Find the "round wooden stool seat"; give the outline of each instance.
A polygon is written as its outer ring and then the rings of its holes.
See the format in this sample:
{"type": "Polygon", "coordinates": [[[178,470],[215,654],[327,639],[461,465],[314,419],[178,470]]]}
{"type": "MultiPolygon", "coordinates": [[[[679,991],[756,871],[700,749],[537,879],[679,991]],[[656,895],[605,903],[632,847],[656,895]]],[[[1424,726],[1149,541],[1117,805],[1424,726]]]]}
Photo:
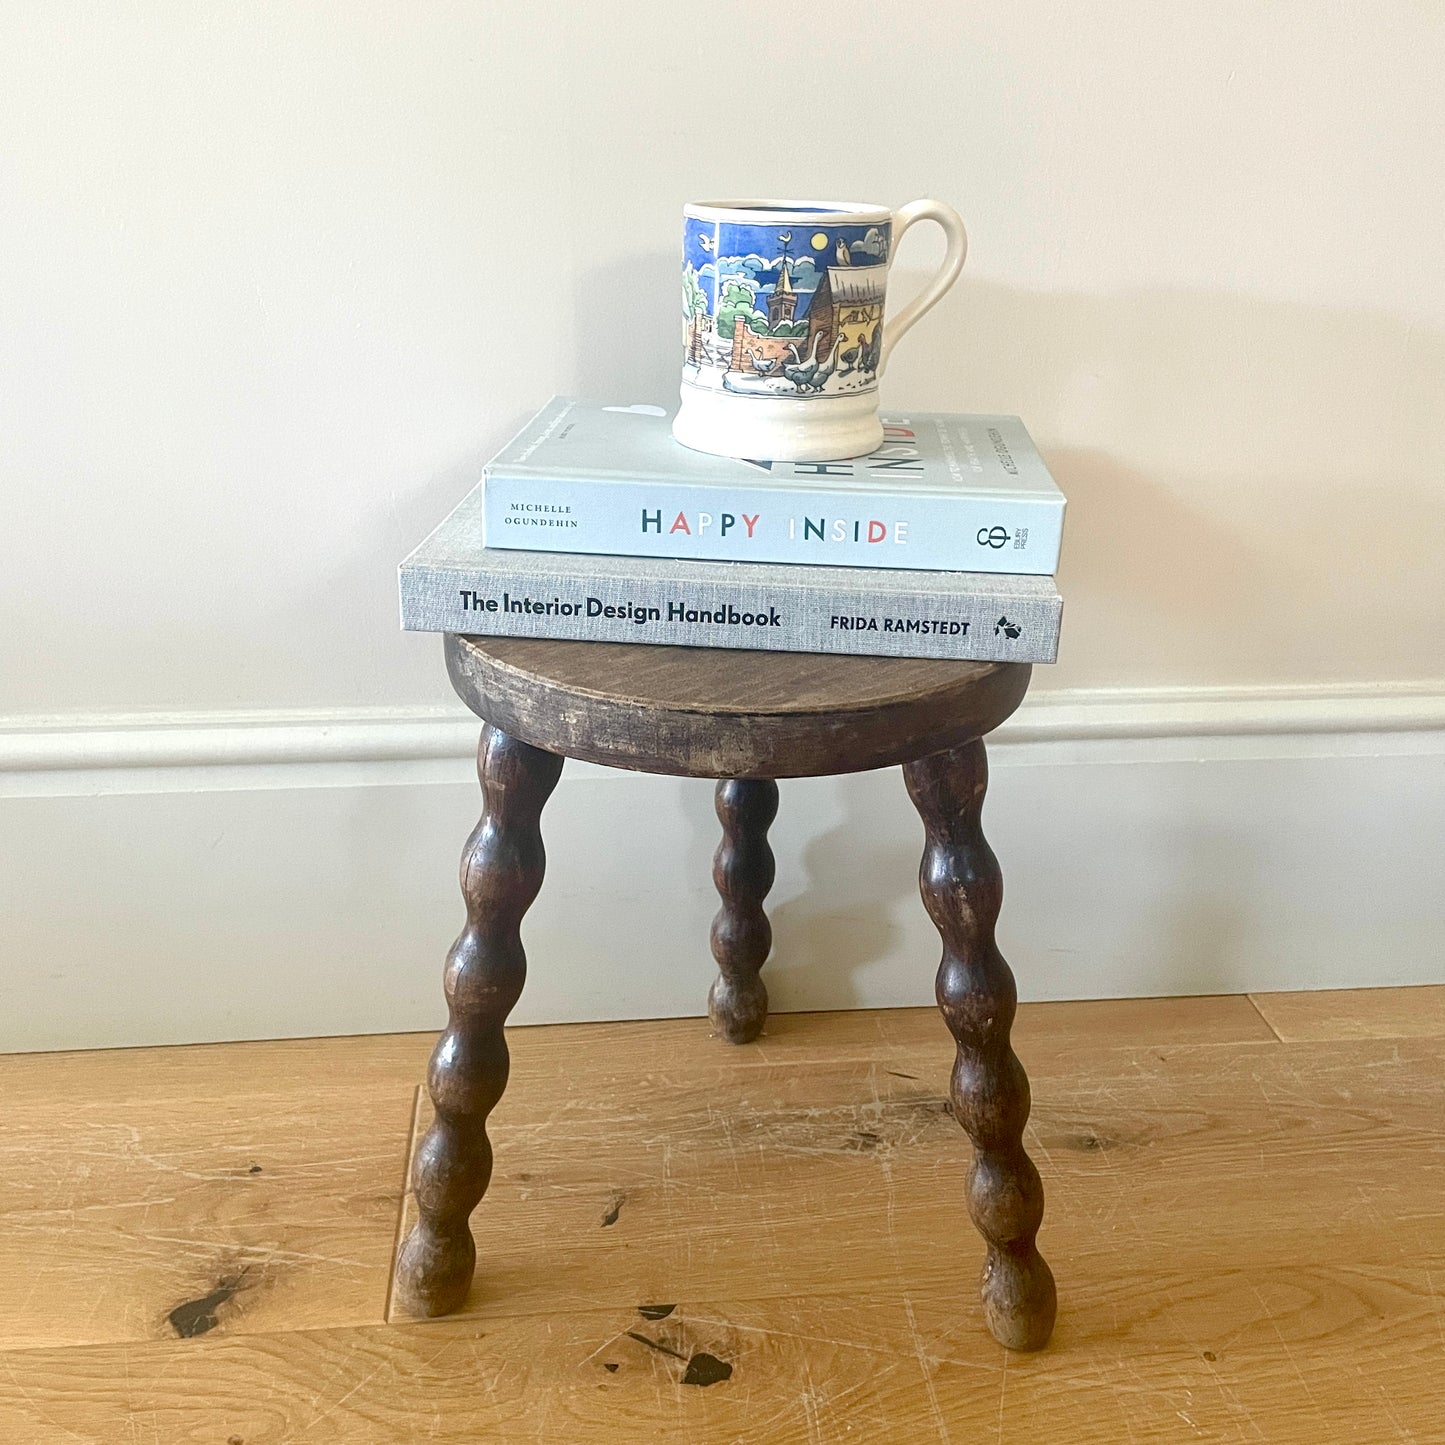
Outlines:
{"type": "Polygon", "coordinates": [[[844,773],[908,763],[991,732],[1016,709],[1027,688],[1031,669],[1026,664],[962,662],[448,635],[446,658],[455,691],[473,712],[505,733],[549,752],[632,770],[713,778],[773,778],[844,773]]]}

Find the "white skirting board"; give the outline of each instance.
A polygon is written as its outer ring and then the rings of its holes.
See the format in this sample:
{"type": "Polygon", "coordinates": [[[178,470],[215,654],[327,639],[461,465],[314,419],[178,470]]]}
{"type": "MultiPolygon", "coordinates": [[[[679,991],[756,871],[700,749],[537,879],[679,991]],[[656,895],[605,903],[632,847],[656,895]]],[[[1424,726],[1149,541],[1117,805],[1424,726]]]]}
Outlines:
{"type": "MultiPolygon", "coordinates": [[[[0,959],[6,984],[0,1050],[34,1050],[437,1028],[444,1022],[440,965],[461,920],[455,861],[477,812],[472,720],[453,712],[359,711],[22,720],[0,729],[0,959]]],[[[1000,938],[1025,998],[1082,998],[1445,982],[1445,696],[1438,687],[1055,693],[1031,699],[991,745],[992,783],[983,821],[1006,875],[1000,938]]],[[[515,1023],[701,1014],[712,969],[706,934],[716,905],[709,874],[717,833],[708,782],[644,777],[570,763],[543,819],[549,877],[524,926],[530,977],[515,1023]]],[[[776,942],[766,975],[775,1011],[927,1004],[940,946],[916,896],[921,830],[895,770],[844,778],[785,781],[772,838],[779,871],[769,902],[776,942]]]]}

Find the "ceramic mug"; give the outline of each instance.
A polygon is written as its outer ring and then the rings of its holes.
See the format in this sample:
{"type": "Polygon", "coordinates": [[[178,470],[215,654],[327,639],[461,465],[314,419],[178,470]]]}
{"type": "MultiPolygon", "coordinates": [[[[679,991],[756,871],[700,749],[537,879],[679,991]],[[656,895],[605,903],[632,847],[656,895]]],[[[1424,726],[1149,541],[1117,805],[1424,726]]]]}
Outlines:
{"type": "Polygon", "coordinates": [[[672,428],[678,441],[696,450],[727,456],[795,461],[821,461],[869,454],[884,438],[878,415],[878,381],[898,340],[955,282],[965,261],[968,240],[963,222],[951,206],[922,199],[898,209],[852,203],[753,201],[694,203],[684,207],[683,304],[684,359],[680,406],[672,428]],[[893,254],[905,230],[922,219],[936,221],[948,241],[942,265],[924,291],[885,321],[886,287],[893,254]]]}

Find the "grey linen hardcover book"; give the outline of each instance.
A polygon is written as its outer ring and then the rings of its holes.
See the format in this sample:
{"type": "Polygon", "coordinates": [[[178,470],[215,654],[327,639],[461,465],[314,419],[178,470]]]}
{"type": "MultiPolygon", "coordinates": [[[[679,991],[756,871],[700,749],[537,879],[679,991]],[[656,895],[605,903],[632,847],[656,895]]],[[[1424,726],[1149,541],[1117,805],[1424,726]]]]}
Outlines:
{"type": "Polygon", "coordinates": [[[481,547],[484,484],[479,484],[400,566],[401,621],[406,630],[804,652],[1051,663],[1055,658],[1063,603],[1051,577],[548,553],[481,547]]]}

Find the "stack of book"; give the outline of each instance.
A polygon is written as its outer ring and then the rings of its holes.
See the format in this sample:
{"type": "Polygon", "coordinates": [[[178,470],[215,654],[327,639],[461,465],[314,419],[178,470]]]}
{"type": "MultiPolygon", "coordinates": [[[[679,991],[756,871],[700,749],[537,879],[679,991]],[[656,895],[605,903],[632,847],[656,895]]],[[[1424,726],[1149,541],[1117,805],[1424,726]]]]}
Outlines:
{"type": "Polygon", "coordinates": [[[874,454],[845,461],[803,463],[733,460],[692,452],[674,441],[664,409],[557,397],[486,466],[482,481],[400,567],[402,626],[411,630],[787,651],[1032,662],[1054,661],[1063,606],[1054,581],[1065,501],[1018,418],[930,413],[884,414],[885,442],[874,454]]]}

